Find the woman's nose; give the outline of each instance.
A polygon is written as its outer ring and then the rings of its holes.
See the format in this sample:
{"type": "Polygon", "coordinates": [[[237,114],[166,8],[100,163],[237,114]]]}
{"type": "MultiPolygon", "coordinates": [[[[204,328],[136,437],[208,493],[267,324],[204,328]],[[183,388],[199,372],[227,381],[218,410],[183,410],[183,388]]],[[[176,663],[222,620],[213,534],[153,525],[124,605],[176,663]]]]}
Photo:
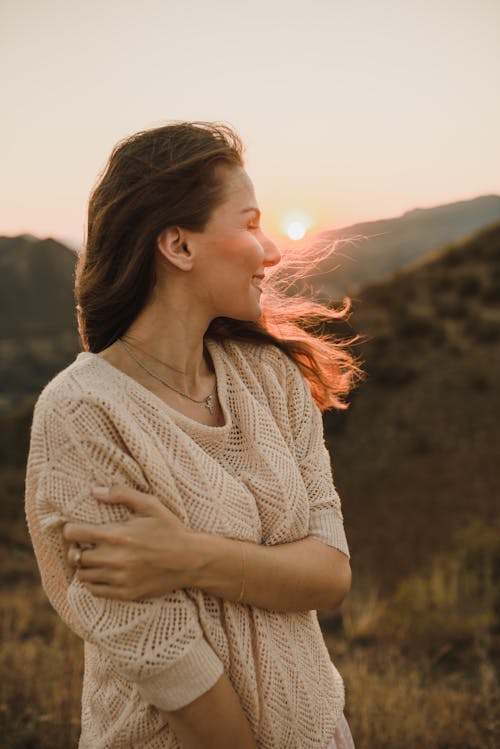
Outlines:
{"type": "Polygon", "coordinates": [[[281,253],[276,244],[266,235],[265,237],[265,241],[263,244],[265,252],[264,253],[264,264],[267,266],[273,266],[277,264],[281,259],[281,253]]]}

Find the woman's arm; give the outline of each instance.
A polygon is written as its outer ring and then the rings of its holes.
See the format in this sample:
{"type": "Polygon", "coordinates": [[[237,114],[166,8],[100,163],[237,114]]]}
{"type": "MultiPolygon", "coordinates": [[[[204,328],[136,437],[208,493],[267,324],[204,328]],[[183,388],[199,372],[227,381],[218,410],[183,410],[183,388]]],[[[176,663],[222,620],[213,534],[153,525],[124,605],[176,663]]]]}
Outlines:
{"type": "Polygon", "coordinates": [[[278,545],[266,546],[199,532],[196,539],[198,546],[198,567],[193,570],[193,586],[227,600],[237,601],[244,581],[242,603],[276,611],[335,610],[339,607],[349,591],[351,583],[351,571],[348,557],[337,549],[329,546],[318,539],[310,537],[297,541],[278,545]]]}
{"type": "Polygon", "coordinates": [[[178,710],[166,713],[167,721],[181,742],[184,749],[230,749],[257,749],[256,742],[238,697],[233,688],[229,677],[224,673],[212,688],[193,701],[178,710]]]}
{"type": "Polygon", "coordinates": [[[83,522],[97,529],[103,525],[125,525],[130,513],[126,509],[97,502],[92,493],[92,486],[116,482],[147,491],[148,485],[141,468],[125,450],[107,409],[102,404],[65,397],[57,397],[50,391],[38,401],[34,414],[26,478],[26,508],[28,523],[45,590],[54,608],[73,631],[96,646],[102,656],[112,662],[114,671],[122,678],[135,684],[144,701],[166,711],[179,709],[196,699],[215,684],[224,671],[224,664],[204,636],[197,607],[181,588],[156,599],[144,602],[112,600],[93,596],[74,573],[74,568],[67,564],[62,527],[65,522],[83,522]]]}
{"type": "MultiPolygon", "coordinates": [[[[227,600],[238,601],[244,576],[243,603],[277,611],[297,611],[317,609],[334,610],[340,605],[350,588],[351,574],[348,557],[337,549],[313,537],[279,545],[266,546],[187,529],[155,497],[124,486],[114,485],[106,496],[98,497],[103,503],[126,505],[135,515],[127,523],[95,524],[67,524],[63,532],[67,541],[82,544],[97,544],[94,549],[85,550],[81,555],[82,566],[75,574],[94,595],[131,600],[145,596],[160,596],[180,587],[195,587],[227,600]]],[[[75,558],[74,546],[69,552],[70,563],[75,558]]]]}

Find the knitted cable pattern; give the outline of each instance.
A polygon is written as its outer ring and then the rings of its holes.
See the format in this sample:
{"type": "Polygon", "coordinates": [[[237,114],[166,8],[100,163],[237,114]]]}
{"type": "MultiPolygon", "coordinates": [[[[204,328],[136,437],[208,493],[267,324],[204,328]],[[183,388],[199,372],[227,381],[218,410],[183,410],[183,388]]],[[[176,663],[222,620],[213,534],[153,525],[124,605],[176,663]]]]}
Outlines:
{"type": "Polygon", "coordinates": [[[99,523],[123,520],[130,516],[127,508],[97,502],[91,495],[92,486],[120,483],[155,495],[192,529],[267,545],[286,543],[313,535],[349,556],[338,493],[334,486],[329,455],[325,445],[321,415],[297,366],[274,346],[225,341],[206,340],[217,376],[218,394],[226,422],[220,427],[205,426],[172,409],[153,393],[97,355],[85,352],[49,382],[38,398],[34,411],[26,478],[26,518],[46,595],[62,619],[86,642],[80,749],[182,749],[161,710],[176,710],[210,689],[225,671],[229,675],[261,749],[325,749],[344,708],[343,680],[331,661],[315,611],[279,612],[226,601],[193,587],[136,603],[94,597],[76,578],[67,563],[61,528],[65,520],[99,523]]]}

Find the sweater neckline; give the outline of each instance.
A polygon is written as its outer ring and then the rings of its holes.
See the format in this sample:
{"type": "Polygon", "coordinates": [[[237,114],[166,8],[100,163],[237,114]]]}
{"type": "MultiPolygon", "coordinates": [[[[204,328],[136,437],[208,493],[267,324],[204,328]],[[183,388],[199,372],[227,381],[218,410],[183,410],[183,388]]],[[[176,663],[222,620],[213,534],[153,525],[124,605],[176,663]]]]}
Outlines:
{"type": "Polygon", "coordinates": [[[216,384],[218,397],[222,413],[224,417],[224,425],[207,425],[189,417],[168,404],[143,385],[96,353],[92,352],[80,352],[77,356],[77,360],[93,357],[94,361],[98,361],[114,373],[117,378],[125,382],[129,387],[148,399],[158,408],[163,409],[176,421],[181,422],[192,429],[201,431],[205,433],[215,433],[219,435],[229,431],[232,424],[230,412],[226,405],[227,401],[227,390],[224,363],[216,341],[206,338],[205,343],[211,357],[216,377],[216,384]]]}

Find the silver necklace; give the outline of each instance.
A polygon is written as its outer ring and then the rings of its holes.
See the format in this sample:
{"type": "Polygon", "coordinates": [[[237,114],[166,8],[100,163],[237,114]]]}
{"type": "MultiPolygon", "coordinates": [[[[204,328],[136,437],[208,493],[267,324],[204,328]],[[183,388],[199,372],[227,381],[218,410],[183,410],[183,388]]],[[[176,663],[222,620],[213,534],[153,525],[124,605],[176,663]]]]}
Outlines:
{"type": "Polygon", "coordinates": [[[123,346],[134,361],[151,376],[161,382],[161,383],[181,396],[199,404],[203,403],[210,413],[212,415],[214,408],[213,397],[216,389],[217,383],[215,383],[214,387],[210,394],[204,398],[200,400],[195,399],[179,390],[175,388],[165,381],[157,374],[153,372],[140,361],[134,354],[126,343],[120,338],[118,338],[119,343],[123,346]]]}
{"type": "MultiPolygon", "coordinates": [[[[128,344],[133,348],[134,348],[155,361],[161,364],[178,373],[185,374],[185,372],[176,368],[151,354],[146,351],[136,344],[128,344]]],[[[120,338],[126,343],[127,342],[124,338],[120,338]]]]}

